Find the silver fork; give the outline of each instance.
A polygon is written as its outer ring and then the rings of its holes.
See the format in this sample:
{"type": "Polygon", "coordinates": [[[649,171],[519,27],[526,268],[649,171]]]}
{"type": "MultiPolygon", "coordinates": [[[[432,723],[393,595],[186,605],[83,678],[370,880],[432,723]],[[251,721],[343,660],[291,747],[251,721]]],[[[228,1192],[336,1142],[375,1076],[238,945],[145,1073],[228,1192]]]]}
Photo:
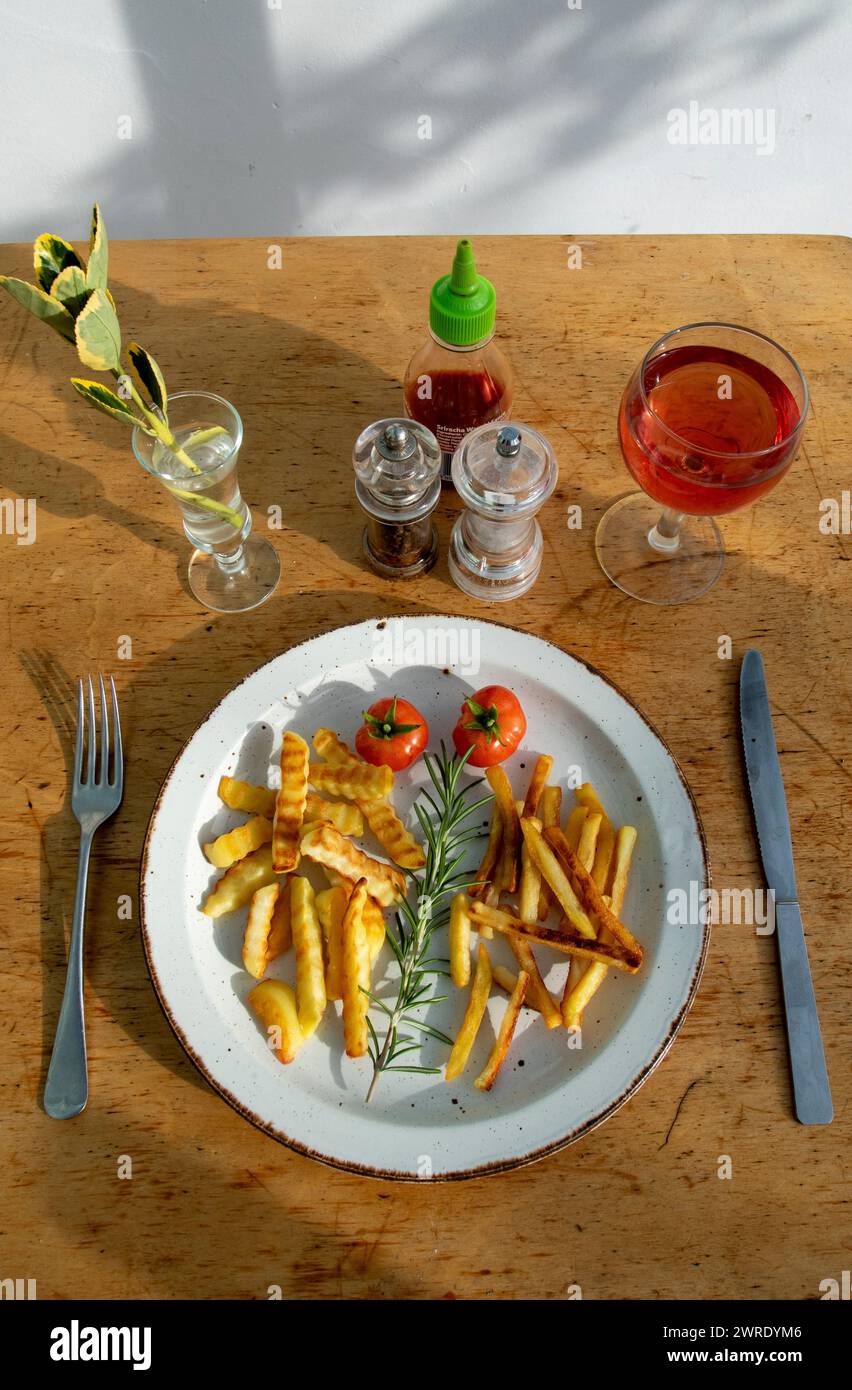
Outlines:
{"type": "Polygon", "coordinates": [[[53,1119],[70,1119],[85,1109],[88,1098],[87,1061],[83,995],[85,906],[90,850],[95,831],[117,810],[123,795],[123,758],[118,704],[114,682],[110,676],[114,746],[112,774],[110,778],[110,736],[106,694],[103,677],[99,677],[101,718],[100,755],[96,765],[98,742],[93,684],[91,676],[87,678],[87,699],[84,705],[84,687],[82,679],[78,682],[77,729],[72,790],[72,810],[81,827],[77,881],[65,989],[44,1094],[44,1108],[53,1119]],[[83,776],[84,743],[87,750],[85,780],[83,776]]]}

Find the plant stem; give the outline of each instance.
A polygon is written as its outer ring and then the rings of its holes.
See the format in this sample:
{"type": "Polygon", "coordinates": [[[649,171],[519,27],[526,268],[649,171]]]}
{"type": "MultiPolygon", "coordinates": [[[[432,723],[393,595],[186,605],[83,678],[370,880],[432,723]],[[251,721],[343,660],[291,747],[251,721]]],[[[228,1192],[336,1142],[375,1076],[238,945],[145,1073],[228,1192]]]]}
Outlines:
{"type": "Polygon", "coordinates": [[[175,438],[166,421],[162,420],[154,411],[148,409],[143,399],[128,376],[117,371],[113,374],[118,378],[126,380],[129,385],[132,399],[142,413],[147,423],[163,444],[194,474],[198,474],[202,471],[199,466],[182,448],[175,438]]]}
{"type": "MultiPolygon", "coordinates": [[[[185,451],[176,439],[167,422],[162,420],[158,414],[148,408],[129,377],[115,369],[113,373],[117,380],[125,380],[129,385],[132,399],[142,413],[149,427],[170,452],[176,456],[194,475],[199,475],[202,471],[200,467],[185,451]]],[[[191,490],[178,488],[163,480],[167,489],[180,499],[192,502],[203,509],[224,517],[239,535],[242,530],[244,519],[240,514],[225,504],[191,490]]]]}
{"type": "Polygon", "coordinates": [[[431,917],[431,903],[429,913],[418,912],[418,925],[411,941],[410,953],[407,953],[401,972],[396,1004],[388,1021],[387,1032],[383,1046],[375,1063],[373,1076],[366,1097],[365,1103],[369,1103],[386,1061],[402,1015],[404,1011],[410,977],[423,949],[423,939],[426,927],[431,917]]]}
{"type": "Polygon", "coordinates": [[[434,931],[447,919],[446,897],[470,886],[466,875],[460,868],[470,834],[462,827],[491,797],[471,803],[467,798],[477,785],[474,781],[458,790],[458,781],[473,748],[462,757],[448,757],[443,742],[439,758],[424,754],[424,760],[440,805],[427,790],[423,794],[432,814],[418,803],[414,806],[425,838],[426,860],[422,877],[413,879],[411,886],[417,897],[404,899],[397,917],[398,942],[391,936],[400,972],[393,1008],[380,1000],[387,1025],[382,1045],[371,1027],[375,1050],[371,1050],[374,1071],[365,1101],[372,1099],[380,1073],[386,1069],[423,1071],[435,1068],[390,1067],[401,1051],[411,1051],[410,1039],[396,1036],[400,1024],[409,1025],[451,1045],[451,1039],[412,1016],[412,1011],[429,1004],[422,981],[427,975],[437,973],[427,956],[434,931]]]}

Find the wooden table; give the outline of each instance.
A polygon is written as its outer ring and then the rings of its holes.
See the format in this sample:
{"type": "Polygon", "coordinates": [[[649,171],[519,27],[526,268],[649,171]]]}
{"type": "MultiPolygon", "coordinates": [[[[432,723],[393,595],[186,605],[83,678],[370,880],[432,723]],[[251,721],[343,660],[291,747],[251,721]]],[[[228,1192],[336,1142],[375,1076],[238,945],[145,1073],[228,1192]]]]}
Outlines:
{"type": "MultiPolygon", "coordinates": [[[[260,526],[271,503],[283,507],[282,582],[274,601],[249,615],[229,619],[199,610],[183,583],[189,553],[170,500],[133,462],[126,431],[84,407],[67,382],[78,367],[72,350],[4,298],[0,308],[2,432],[0,496],[37,499],[37,541],[28,548],[0,535],[5,647],[2,729],[6,776],[2,862],[4,1035],[0,1277],[36,1278],[38,1297],[264,1298],[276,1283],[287,1297],[562,1297],[576,1284],[586,1298],[812,1298],[848,1264],[849,1002],[849,535],[821,534],[819,503],[848,487],[851,243],[835,237],[586,238],[581,271],[569,269],[570,237],[476,238],[478,262],[499,288],[499,330],[517,369],[516,417],[540,427],[558,450],[561,483],[544,514],[545,570],[531,596],[485,611],[450,585],[445,558],[455,499],[440,505],[441,561],[415,588],[379,580],[362,563],[350,460],[353,439],[367,422],[401,412],[400,374],[424,334],[427,286],[450,262],[452,239],[130,242],[113,246],[111,281],[125,330],[155,351],[172,389],[207,387],[233,400],[246,421],[242,484],[260,526]],[[717,887],[762,885],[741,765],[735,705],[739,656],[753,643],[764,652],[795,833],[801,898],[836,1107],[831,1128],[803,1128],[793,1119],[774,941],[743,927],[718,927],[697,1002],[667,1060],[617,1116],[580,1143],[527,1169],[459,1185],[393,1185],[326,1169],[275,1144],[223,1104],[194,1070],[163,1017],[147,977],[136,919],[139,855],[148,815],[166,769],[195,724],[237,680],[284,648],[317,632],[379,614],[440,611],[501,618],[576,651],[622,685],[662,730],[690,779],[706,825],[717,887]],[[627,485],[614,430],[619,392],[644,348],[666,328],[705,317],[747,323],[780,339],[804,366],[814,397],[805,446],[788,479],[757,508],[723,520],[728,556],[722,580],[700,603],[665,611],[628,601],[598,571],[591,544],[598,515],[627,485]],[[90,887],[87,1007],[92,1099],[83,1117],[60,1125],[42,1113],[41,1094],[62,988],[79,831],[67,803],[73,680],[88,669],[116,672],[128,745],[124,808],[97,839],[90,887]],[[583,531],[566,529],[567,504],[583,505],[583,531]],[[118,917],[120,896],[132,896],[133,920],[118,917]],[[719,658],[720,636],[731,636],[733,659],[719,658]],[[132,1159],[132,1180],[117,1177],[123,1155],[132,1159]]],[[[4,271],[29,278],[29,248],[3,247],[4,271]]]]}

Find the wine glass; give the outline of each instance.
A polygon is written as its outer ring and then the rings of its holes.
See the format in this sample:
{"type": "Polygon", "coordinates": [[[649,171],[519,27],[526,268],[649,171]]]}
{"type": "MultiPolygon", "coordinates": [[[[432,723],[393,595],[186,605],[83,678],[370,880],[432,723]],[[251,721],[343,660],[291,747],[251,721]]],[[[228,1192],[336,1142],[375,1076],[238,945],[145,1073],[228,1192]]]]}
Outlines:
{"type": "Polygon", "coordinates": [[[713,517],[749,505],[774,487],[786,473],[800,444],[808,408],[808,389],[804,376],[791,355],[765,335],[738,325],[710,322],[687,325],[665,334],[649,349],[627,384],[619,410],[618,431],[624,461],[642,491],[628,494],[610,507],[599,523],[595,540],[597,559],[611,581],[634,598],[661,606],[691,601],[709,590],[721,572],[725,548],[713,517]]]}
{"type": "Polygon", "coordinates": [[[195,548],[189,563],[188,580],[191,591],[202,605],[217,612],[243,612],[257,607],[272,596],[280,576],[280,564],[276,550],[266,538],[252,534],[252,515],[241,495],[236,472],[243,431],[241,417],[229,402],[211,392],[176,392],[168,401],[169,424],[180,449],[178,454],[136,426],[131,440],[137,460],[169,490],[180,508],[185,534],[195,548]]]}

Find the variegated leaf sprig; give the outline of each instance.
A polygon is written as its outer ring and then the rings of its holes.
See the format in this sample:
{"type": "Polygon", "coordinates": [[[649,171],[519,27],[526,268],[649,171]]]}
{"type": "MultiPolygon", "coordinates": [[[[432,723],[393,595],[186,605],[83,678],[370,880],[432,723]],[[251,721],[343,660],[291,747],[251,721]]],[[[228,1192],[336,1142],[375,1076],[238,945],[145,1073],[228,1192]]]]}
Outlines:
{"type": "MultiPolygon", "coordinates": [[[[73,345],[84,367],[113,375],[118,384],[118,393],[101,382],[72,377],[72,385],[87,402],[109,416],[139,428],[150,437],[157,439],[195,475],[202,471],[187,450],[222,430],[218,427],[202,431],[179,444],[168,423],[168,395],[163,375],[154,358],[137,342],[127,344],[128,371],[122,370],[122,338],[115,302],[108,286],[108,238],[97,203],[93,209],[88,263],[84,263],[72,245],[56,235],[44,233],[34,241],[35,285],[13,277],[0,276],[0,285],[16,301],[73,345]]],[[[164,478],[165,485],[177,496],[223,517],[239,531],[245,519],[240,513],[203,494],[178,488],[164,478]]]]}

